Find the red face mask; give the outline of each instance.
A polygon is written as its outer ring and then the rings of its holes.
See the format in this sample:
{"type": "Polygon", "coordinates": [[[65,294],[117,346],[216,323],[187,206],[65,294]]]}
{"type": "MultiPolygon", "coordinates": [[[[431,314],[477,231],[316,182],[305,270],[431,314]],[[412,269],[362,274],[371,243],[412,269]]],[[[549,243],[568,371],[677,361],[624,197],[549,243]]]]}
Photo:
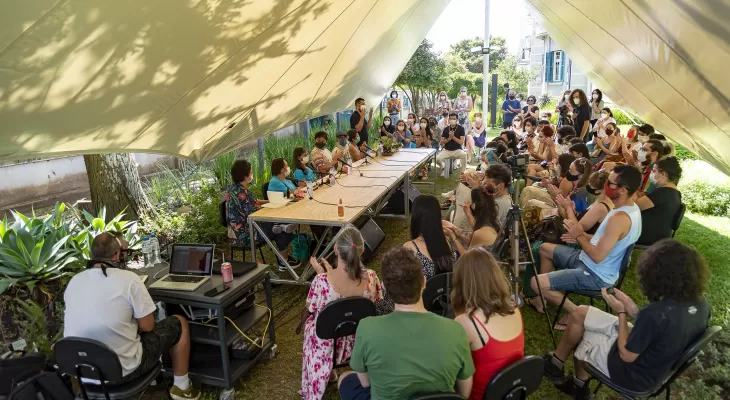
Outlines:
{"type": "Polygon", "coordinates": [[[604,192],[608,198],[613,199],[619,197],[618,190],[618,188],[613,188],[610,186],[608,181],[606,181],[604,185],[604,192]]]}
{"type": "Polygon", "coordinates": [[[633,130],[629,130],[627,134],[627,136],[630,140],[631,139],[633,138],[635,134],[633,130]]]}

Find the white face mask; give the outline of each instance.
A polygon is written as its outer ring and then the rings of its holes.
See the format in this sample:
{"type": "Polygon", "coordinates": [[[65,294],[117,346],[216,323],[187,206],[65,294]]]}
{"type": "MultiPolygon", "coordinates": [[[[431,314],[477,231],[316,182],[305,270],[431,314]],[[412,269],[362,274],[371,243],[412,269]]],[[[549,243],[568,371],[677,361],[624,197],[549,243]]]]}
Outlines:
{"type": "Polygon", "coordinates": [[[578,98],[574,98],[573,101],[575,105],[579,105],[580,103],[580,99],[578,98]]]}
{"type": "Polygon", "coordinates": [[[413,123],[413,130],[417,130],[416,131],[420,129],[420,125],[419,123],[415,123],[414,125],[413,123]]]}
{"type": "Polygon", "coordinates": [[[291,172],[292,171],[288,168],[283,171],[284,172],[284,176],[289,176],[291,172]]]}
{"type": "Polygon", "coordinates": [[[608,114],[604,113],[602,113],[601,116],[601,118],[606,119],[608,118],[608,114]]]}
{"type": "Polygon", "coordinates": [[[467,93],[466,91],[461,91],[461,96],[464,97],[468,94],[467,93]]]}
{"type": "Polygon", "coordinates": [[[392,121],[386,120],[383,122],[384,126],[389,126],[391,122],[392,121]]]}
{"type": "Polygon", "coordinates": [[[455,127],[457,124],[457,120],[455,119],[450,119],[449,121],[449,125],[453,127],[455,127]]]}
{"type": "Polygon", "coordinates": [[[364,104],[360,106],[360,110],[363,112],[367,111],[366,110],[366,104],[365,106],[364,104]]]}
{"type": "Polygon", "coordinates": [[[446,96],[440,96],[440,98],[442,101],[446,100],[446,96]]]}
{"type": "Polygon", "coordinates": [[[482,122],[482,118],[480,117],[476,117],[475,120],[475,122],[480,123],[482,122]]]}
{"type": "Polygon", "coordinates": [[[645,150],[641,149],[640,149],[637,154],[638,161],[643,163],[644,162],[647,160],[647,154],[645,150]]]}
{"type": "Polygon", "coordinates": [[[397,125],[397,129],[398,131],[402,131],[406,128],[404,126],[400,125],[398,127],[397,125]]]}
{"type": "Polygon", "coordinates": [[[309,162],[309,156],[306,156],[302,158],[302,162],[306,164],[307,163],[309,162]]]}
{"type": "Polygon", "coordinates": [[[642,144],[648,141],[649,139],[647,135],[639,135],[638,140],[642,144]]]}
{"type": "Polygon", "coordinates": [[[564,94],[564,99],[565,101],[569,101],[570,97],[569,93],[568,95],[567,93],[565,96],[564,94]]]}
{"type": "Polygon", "coordinates": [[[517,120],[518,121],[514,121],[514,126],[519,127],[521,126],[521,121],[517,120]]]}
{"type": "Polygon", "coordinates": [[[413,119],[408,119],[409,124],[413,125],[413,124],[415,120],[413,119]]]}
{"type": "Polygon", "coordinates": [[[592,98],[595,99],[599,98],[598,97],[598,94],[594,93],[593,95],[592,93],[592,98]]]}
{"type": "Polygon", "coordinates": [[[483,161],[480,163],[481,167],[481,171],[486,171],[488,169],[489,165],[483,161]]]}
{"type": "Polygon", "coordinates": [[[652,172],[649,177],[650,182],[653,184],[657,184],[657,178],[656,173],[652,172]]]}
{"type": "Polygon", "coordinates": [[[391,94],[391,98],[396,98],[396,94],[391,94]]]}

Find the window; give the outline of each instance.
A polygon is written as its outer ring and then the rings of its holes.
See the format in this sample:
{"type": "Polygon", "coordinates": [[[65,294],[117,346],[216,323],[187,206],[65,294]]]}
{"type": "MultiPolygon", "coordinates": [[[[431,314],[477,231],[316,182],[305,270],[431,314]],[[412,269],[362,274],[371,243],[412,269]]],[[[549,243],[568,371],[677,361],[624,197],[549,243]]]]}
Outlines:
{"type": "Polygon", "coordinates": [[[531,45],[529,36],[527,36],[526,38],[525,36],[525,41],[524,46],[521,51],[521,57],[520,57],[522,61],[529,61],[530,59],[531,49],[530,45],[531,45]]]}
{"type": "Polygon", "coordinates": [[[545,77],[547,82],[562,82],[564,78],[564,67],[565,63],[564,60],[565,56],[563,51],[559,50],[546,53],[546,73],[545,77]]]}

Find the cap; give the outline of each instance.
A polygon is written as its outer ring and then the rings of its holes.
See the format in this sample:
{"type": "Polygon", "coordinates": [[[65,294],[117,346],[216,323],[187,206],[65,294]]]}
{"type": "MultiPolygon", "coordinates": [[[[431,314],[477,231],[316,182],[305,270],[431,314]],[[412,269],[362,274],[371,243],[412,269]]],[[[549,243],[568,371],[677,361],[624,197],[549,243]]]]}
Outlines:
{"type": "Polygon", "coordinates": [[[348,136],[347,132],[344,131],[340,131],[336,133],[336,137],[344,136],[348,136]]]}

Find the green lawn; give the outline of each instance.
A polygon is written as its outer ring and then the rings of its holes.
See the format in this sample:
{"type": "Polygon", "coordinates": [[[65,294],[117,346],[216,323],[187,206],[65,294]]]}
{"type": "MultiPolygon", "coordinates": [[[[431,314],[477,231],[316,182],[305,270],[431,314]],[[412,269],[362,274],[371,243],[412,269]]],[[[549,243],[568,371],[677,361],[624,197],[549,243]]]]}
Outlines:
{"type": "MultiPolygon", "coordinates": [[[[287,312],[277,317],[276,334],[279,352],[275,359],[259,366],[237,386],[237,399],[298,399],[297,391],[300,383],[302,338],[294,333],[307,288],[284,286],[275,288],[275,312],[288,308],[287,312]]],[[[698,249],[705,257],[713,273],[708,297],[713,307],[713,324],[725,325],[730,313],[730,280],[725,279],[730,271],[727,261],[730,257],[730,219],[688,214],[677,234],[677,239],[698,249]]],[[[544,318],[528,308],[523,308],[526,337],[526,354],[541,355],[553,348],[544,318]]],[[[367,266],[379,272],[379,257],[388,249],[402,244],[409,240],[408,221],[387,219],[377,221],[386,234],[386,238],[378,250],[376,259],[367,266]]],[[[453,175],[450,180],[437,179],[436,185],[419,185],[418,189],[423,193],[437,194],[452,189],[457,179],[453,175]]],[[[640,304],[646,301],[640,293],[633,264],[624,285],[624,290],[640,304]]],[[[530,398],[538,399],[555,399],[564,397],[545,381],[537,393],[530,398]]],[[[332,384],[325,395],[325,399],[339,399],[335,388],[332,384]]],[[[603,389],[598,396],[602,399],[618,398],[609,390],[603,389]]],[[[635,251],[631,263],[636,263],[639,251],[635,251]]],[[[209,397],[213,396],[216,392],[209,392],[209,397]]]]}

